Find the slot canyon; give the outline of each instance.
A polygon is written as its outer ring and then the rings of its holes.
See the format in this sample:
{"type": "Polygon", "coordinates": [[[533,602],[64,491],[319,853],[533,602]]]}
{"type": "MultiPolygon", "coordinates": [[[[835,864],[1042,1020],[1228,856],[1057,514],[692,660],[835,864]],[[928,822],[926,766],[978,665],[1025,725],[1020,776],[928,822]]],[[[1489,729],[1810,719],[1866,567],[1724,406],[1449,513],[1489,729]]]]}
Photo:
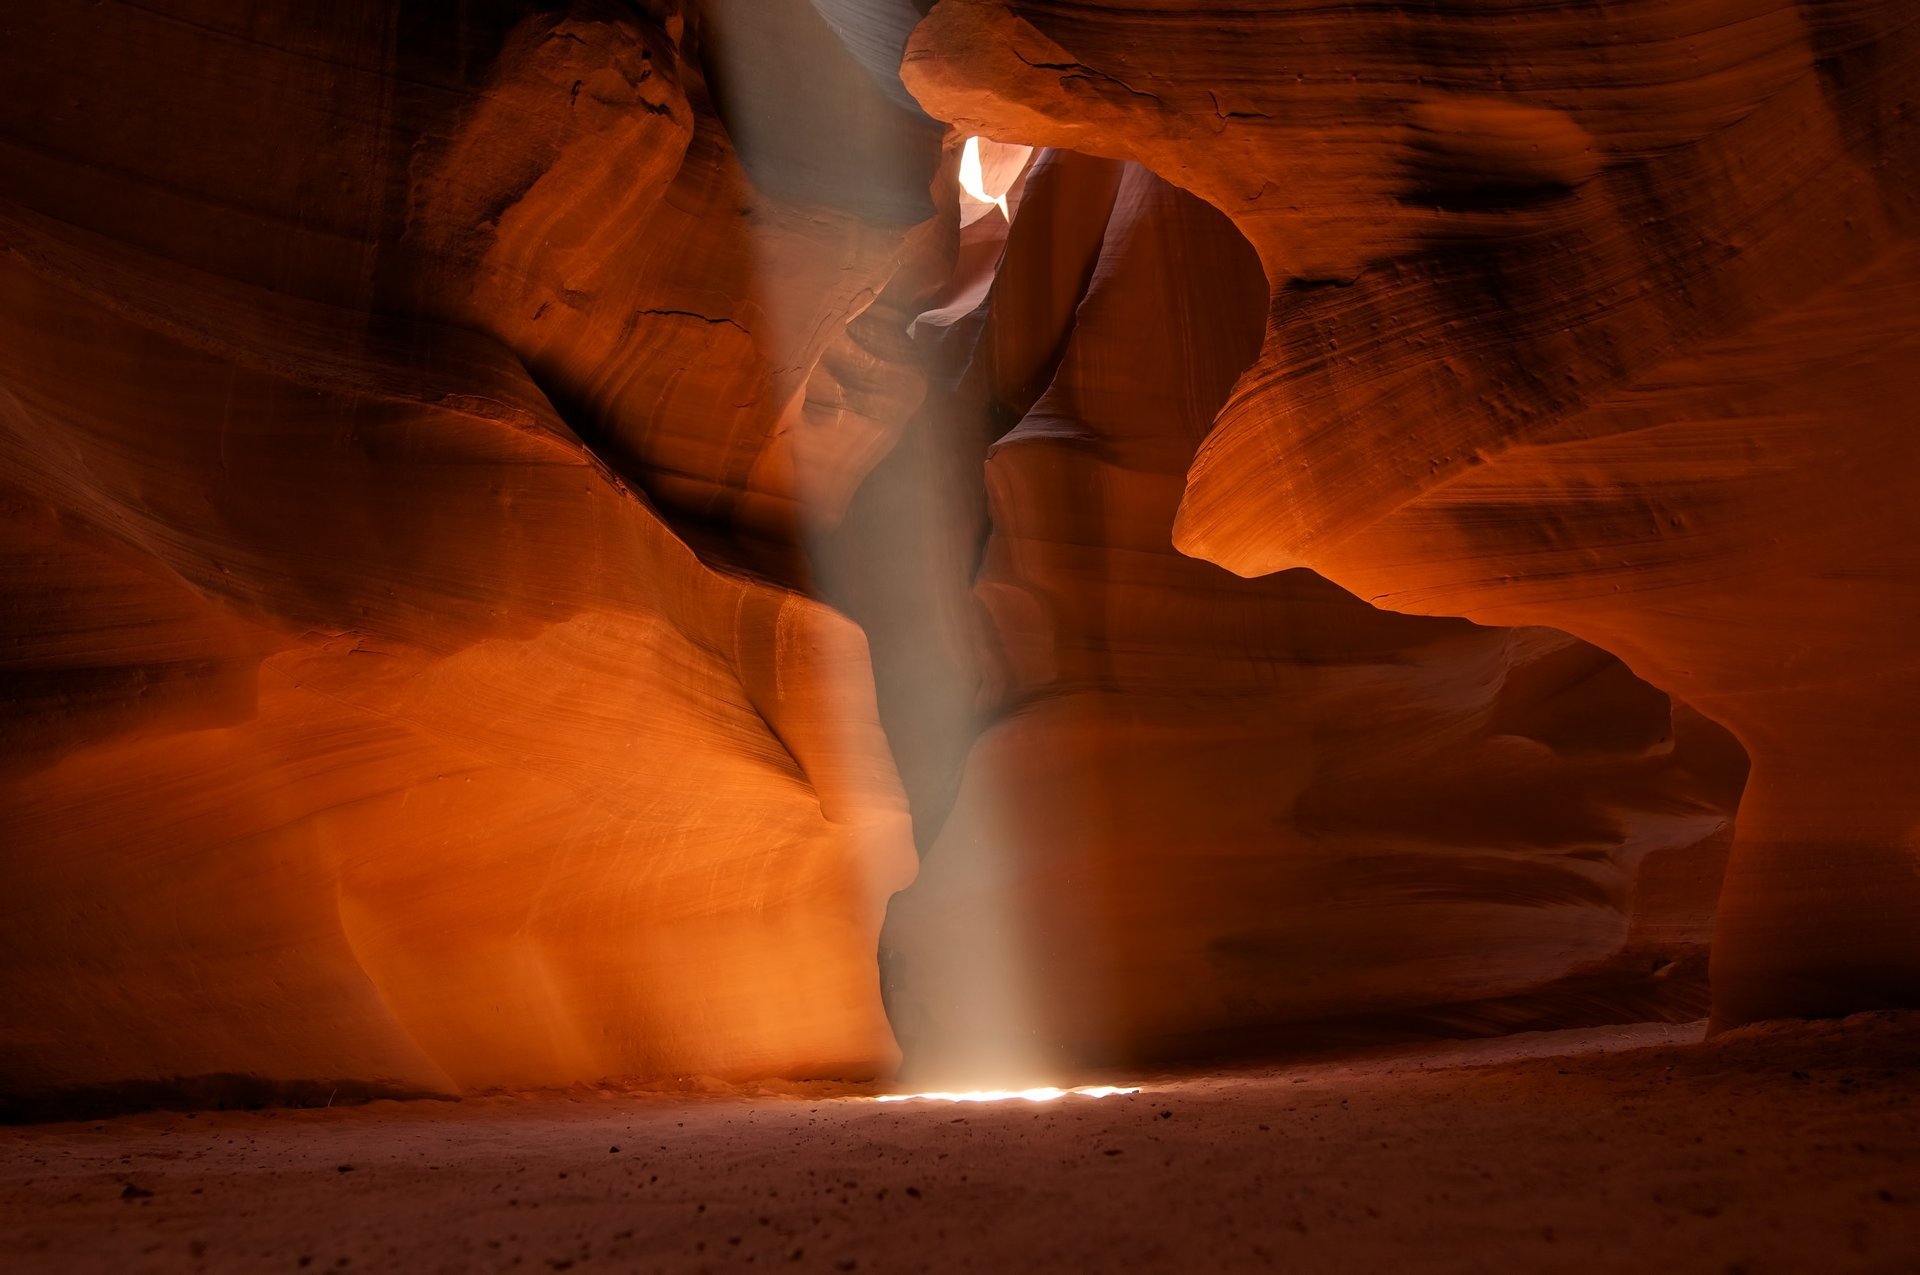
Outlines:
{"type": "Polygon", "coordinates": [[[1887,0],[18,0],[0,9],[0,1267],[10,1271],[466,1270],[1920,1272],[1920,4],[1887,0]]]}

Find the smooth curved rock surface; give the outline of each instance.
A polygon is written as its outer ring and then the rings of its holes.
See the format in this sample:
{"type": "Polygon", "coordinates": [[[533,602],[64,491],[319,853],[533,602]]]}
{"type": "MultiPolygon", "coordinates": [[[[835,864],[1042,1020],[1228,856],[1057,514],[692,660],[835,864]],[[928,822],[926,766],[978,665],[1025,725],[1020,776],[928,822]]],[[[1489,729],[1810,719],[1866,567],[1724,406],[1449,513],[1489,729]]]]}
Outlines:
{"type": "MultiPolygon", "coordinates": [[[[805,596],[706,566],[561,418],[522,365],[543,366],[538,341],[475,303],[499,272],[476,267],[471,297],[446,286],[461,262],[618,262],[635,214],[738,181],[721,132],[685,93],[684,14],[648,20],[615,5],[431,20],[389,8],[271,15],[184,4],[99,18],[50,9],[19,15],[7,63],[24,77],[0,128],[0,509],[5,512],[5,764],[0,771],[1,979],[0,1088],[17,1097],[211,1075],[276,1086],[347,1080],[357,1092],[446,1092],[624,1076],[877,1074],[897,1058],[871,958],[885,901],[914,871],[907,814],[877,717],[860,631],[805,596]],[[383,317],[394,306],[468,321],[512,341],[418,317],[383,317]]],[[[738,362],[703,321],[660,315],[662,331],[697,326],[700,340],[662,355],[717,370],[738,362]]],[[[821,302],[813,351],[843,339],[853,281],[821,302]]],[[[607,361],[633,333],[608,319],[607,361]]],[[[866,233],[843,215],[828,236],[866,233]]]]}
{"type": "Polygon", "coordinates": [[[1300,3],[1232,7],[942,0],[910,40],[903,76],[930,113],[1004,141],[1060,145],[1136,160],[1223,210],[1257,249],[1270,289],[1266,341],[1191,469],[1175,532],[1181,549],[1251,576],[1307,564],[1377,605],[1501,624],[1550,624],[1588,639],[1735,732],[1754,760],[1715,945],[1716,1017],[1723,1022],[1920,1002],[1920,819],[1907,782],[1920,689],[1911,652],[1920,633],[1920,564],[1913,551],[1915,263],[1920,136],[1907,98],[1920,64],[1920,16],[1903,3],[1752,0],[1588,6],[1436,5],[1400,11],[1300,3]]]}
{"type": "Polygon", "coordinates": [[[805,0],[782,0],[753,16],[731,3],[708,4],[697,16],[700,43],[614,15],[595,21],[538,13],[518,24],[475,101],[444,138],[420,146],[406,240],[415,250],[411,303],[500,337],[601,454],[630,477],[706,552],[738,559],[775,578],[804,581],[806,539],[835,524],[860,481],[888,450],[926,389],[903,344],[916,297],[946,273],[945,240],[927,192],[940,160],[938,128],[886,99],[805,0]]]}
{"type": "Polygon", "coordinates": [[[1724,733],[1637,680],[1613,657],[1549,629],[1500,630],[1379,612],[1302,570],[1250,582],[1175,552],[1170,536],[1188,462],[1259,342],[1266,292],[1251,247],[1218,212],[1133,165],[1050,155],[1030,178],[968,373],[986,418],[1024,402],[1024,415],[986,454],[990,534],[974,591],[988,619],[994,708],[921,876],[889,912],[889,1007],[917,1076],[960,1085],[995,1071],[1135,1063],[1413,1033],[1476,1033],[1704,1014],[1707,939],[1745,761],[1724,733]],[[1051,298],[1021,266],[1038,254],[1062,268],[1051,298]],[[1045,389],[1033,395],[1035,352],[1045,361],[1045,389]]]}
{"type": "Polygon", "coordinates": [[[1049,1059],[1189,1056],[1300,1039],[1677,1017],[1703,1008],[1702,956],[1743,755],[1707,717],[1730,724],[1758,759],[1715,951],[1722,1018],[1899,1000],[1915,957],[1906,808],[1914,554],[1901,519],[1911,468],[1910,21],[1900,5],[1428,6],[1399,20],[1352,8],[941,3],[907,46],[906,81],[942,118],[1055,150],[1007,189],[1008,211],[965,217],[954,183],[963,140],[904,103],[880,56],[919,0],[856,9],[837,0],[254,7],[209,0],[9,13],[0,151],[0,1095],[201,1093],[443,1093],[677,1075],[872,1076],[897,1060],[875,961],[885,909],[927,850],[927,881],[894,908],[885,953],[903,1037],[1042,1040],[1049,1059]],[[1383,605],[1518,626],[1385,614],[1300,570],[1302,562],[1383,605]]]}
{"type": "Polygon", "coordinates": [[[561,1082],[605,1074],[876,1070],[892,1053],[870,966],[880,905],[912,872],[902,804],[876,723],[860,634],[812,602],[707,570],[562,425],[508,354],[486,339],[412,323],[389,333],[203,276],[159,271],[16,214],[5,223],[5,439],[9,521],[32,537],[8,558],[11,611],[9,733],[43,748],[9,765],[4,806],[8,1088],[232,1071],[281,1078],[371,1077],[410,1091],[561,1082]],[[148,597],[165,600],[164,627],[124,619],[148,597]]]}

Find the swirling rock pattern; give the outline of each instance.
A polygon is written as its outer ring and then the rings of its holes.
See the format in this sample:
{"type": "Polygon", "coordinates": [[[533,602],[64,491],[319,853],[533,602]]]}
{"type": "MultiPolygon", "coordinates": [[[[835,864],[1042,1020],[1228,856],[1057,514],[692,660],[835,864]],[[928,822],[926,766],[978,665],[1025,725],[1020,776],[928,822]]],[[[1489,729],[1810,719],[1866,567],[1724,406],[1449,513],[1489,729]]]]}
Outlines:
{"type": "Polygon", "coordinates": [[[1920,846],[1907,772],[1920,689],[1910,654],[1920,630],[1920,566],[1913,554],[1914,238],[1920,137],[1908,97],[1920,60],[1920,22],[1911,6],[1880,1],[1718,0],[1607,5],[1185,6],[943,0],[911,38],[903,76],[931,113],[1006,141],[1062,145],[1136,160],[1222,210],[1255,246],[1270,284],[1266,341],[1191,468],[1174,535],[1181,549],[1250,576],[1307,564],[1377,605],[1501,624],[1550,624],[1591,640],[1735,732],[1754,760],[1714,948],[1719,1021],[1913,1003],[1920,994],[1920,846]]]}
{"type": "MultiPolygon", "coordinates": [[[[719,126],[686,97],[685,15],[600,7],[408,26],[394,5],[276,16],[183,5],[129,8],[110,23],[50,9],[22,15],[9,59],[34,91],[8,95],[0,231],[0,509],[5,510],[6,760],[0,774],[1,978],[0,1089],[12,1095],[210,1075],[440,1093],[621,1076],[875,1074],[896,1058],[872,961],[884,900],[913,873],[907,812],[877,720],[865,644],[853,625],[804,596],[707,566],[559,415],[525,369],[546,365],[534,335],[483,306],[510,259],[558,260],[585,274],[621,257],[637,214],[734,178],[719,126]]],[[[661,354],[719,372],[740,361],[705,322],[667,315],[662,330],[697,327],[700,341],[661,354]]],[[[594,355],[631,370],[648,337],[610,320],[594,355]]],[[[844,289],[823,299],[810,349],[829,353],[847,325],[844,289]]],[[[587,398],[598,365],[556,381],[587,398]]],[[[721,486],[742,444],[704,475],[721,486]]]]}
{"type": "Polygon", "coordinates": [[[890,912],[891,1007],[911,1059],[962,1076],[1012,1057],[1029,1066],[1153,1061],[1411,1032],[1483,1032],[1704,1013],[1707,934],[1745,761],[1723,733],[1670,703],[1603,652],[1547,629],[1504,630],[1382,613],[1301,570],[1251,582],[1175,552],[1170,536],[1188,462],[1259,342],[1267,292],[1251,247],[1218,212],[1133,165],[1053,155],[1030,177],[999,287],[970,371],[991,402],[1029,405],[986,460],[991,530],[975,587],[998,652],[996,717],[971,751],[957,801],[918,879],[890,912]],[[1035,256],[1090,267],[1063,271],[1061,296],[1039,299],[1018,266],[1035,256]],[[1051,355],[1039,394],[1015,347],[1051,355]],[[1010,942],[1019,954],[998,983],[990,954],[1010,942]]]}
{"type": "Polygon", "coordinates": [[[687,56],[661,31],[616,18],[532,17],[515,28],[478,97],[446,139],[421,145],[406,241],[416,250],[415,305],[494,334],[515,351],[601,454],[638,480],[683,531],[781,578],[804,578],[803,541],[836,523],[858,482],[887,451],[926,387],[901,347],[914,296],[944,274],[943,241],[927,191],[939,158],[937,127],[889,102],[804,0],[780,0],[749,15],[730,3],[705,7],[700,57],[687,56]]]}
{"type": "MultiPolygon", "coordinates": [[[[1687,703],[1732,726],[1759,760],[1716,951],[1722,1016],[1896,998],[1911,962],[1902,791],[1913,554],[1890,512],[1908,483],[1911,20],[1898,4],[1305,7],[941,3],[910,38],[904,88],[888,67],[919,0],[668,0],[280,6],[165,0],[8,13],[0,142],[0,1096],[134,1090],[441,1093],[673,1074],[872,1076],[899,1058],[875,963],[887,906],[928,851],[928,882],[893,910],[887,960],[924,990],[1024,982],[1062,1057],[1163,1057],[1261,1045],[1307,1021],[1348,1036],[1691,1014],[1742,755],[1687,703]],[[1058,149],[964,228],[952,180],[960,138],[911,105],[907,86],[942,119],[1058,149]],[[1246,581],[1306,563],[1369,600],[1520,628],[1383,614],[1303,571],[1246,581]],[[985,911],[1017,932],[984,955],[971,927],[985,911]]],[[[979,1025],[906,995],[892,1006],[916,1044],[979,1025]]]]}

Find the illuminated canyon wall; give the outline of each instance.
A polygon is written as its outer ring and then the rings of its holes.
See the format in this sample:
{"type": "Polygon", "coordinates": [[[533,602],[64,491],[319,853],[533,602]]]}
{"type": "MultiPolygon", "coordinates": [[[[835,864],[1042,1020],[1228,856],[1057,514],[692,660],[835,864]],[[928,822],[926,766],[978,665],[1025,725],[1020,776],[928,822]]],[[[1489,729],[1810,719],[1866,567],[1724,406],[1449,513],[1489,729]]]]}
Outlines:
{"type": "Polygon", "coordinates": [[[1271,288],[1264,345],[1189,472],[1174,537],[1181,550],[1251,576],[1305,564],[1380,606],[1502,624],[1550,624],[1588,639],[1735,732],[1753,759],[1714,946],[1715,1013],[1722,1022],[1920,1002],[1920,813],[1909,782],[1920,693],[1920,538],[1914,535],[1916,264],[1920,147],[1910,90],[1920,69],[1920,10],[1889,0],[1580,4],[1160,6],[945,0],[913,35],[903,77],[930,110],[971,132],[1134,159],[1224,211],[1257,249],[1271,288]]]}
{"type": "Polygon", "coordinates": [[[697,508],[702,535],[778,538],[797,482],[842,483],[873,449],[862,403],[830,382],[852,318],[891,280],[908,226],[759,196],[719,128],[679,13],[651,20],[617,4],[462,22],[418,6],[180,6],[174,11],[48,8],[10,18],[0,395],[6,497],[7,693],[0,1084],[13,1091],[207,1074],[355,1080],[406,1093],[670,1074],[872,1074],[895,1059],[872,959],[885,899],[913,875],[913,849],[857,627],[792,588],[703,560],[662,514],[697,508]],[[805,298],[805,314],[758,299],[758,285],[805,298]]]}
{"type": "Polygon", "coordinates": [[[1221,21],[1108,9],[943,2],[900,49],[919,7],[835,0],[286,7],[179,0],[11,14],[0,115],[0,958],[0,1093],[16,1098],[197,1076],[411,1094],[675,1075],[869,1076],[916,1057],[1042,1064],[1193,1057],[1308,1041],[1703,1014],[1709,938],[1723,1017],[1895,1002],[1905,995],[1913,883],[1899,801],[1911,554],[1897,528],[1911,308],[1899,248],[1912,211],[1901,83],[1914,45],[1899,7],[1709,4],[1621,17],[1637,38],[1467,5],[1423,8],[1426,40],[1376,16],[1221,21]],[[961,213],[957,142],[970,131],[1046,146],[998,211],[961,213]],[[1755,756],[1724,909],[1713,919],[1746,758],[1714,718],[1755,756]],[[1849,916],[1857,960],[1831,955],[1849,916]]]}
{"type": "Polygon", "coordinates": [[[1049,155],[1030,178],[969,370],[991,418],[1024,410],[985,455],[990,529],[974,590],[991,633],[993,717],[970,752],[957,803],[889,924],[890,1009],[910,1053],[962,1070],[1004,1057],[1029,1065],[1162,1060],[1416,1032],[1479,1032],[1705,1014],[1708,931],[1745,762],[1730,738],[1631,675],[1614,657],[1548,629],[1497,629],[1379,612],[1303,570],[1251,581],[1175,552],[1170,537],[1188,463],[1259,340],[1266,290],[1252,250],[1220,213],[1132,164],[1049,155]],[[1019,283],[1037,257],[1091,261],[1066,304],[1039,304],[1019,283]],[[1037,398],[1012,347],[1056,352],[1037,398]],[[1056,315],[1060,331],[1034,332],[1035,314],[1056,315]]]}

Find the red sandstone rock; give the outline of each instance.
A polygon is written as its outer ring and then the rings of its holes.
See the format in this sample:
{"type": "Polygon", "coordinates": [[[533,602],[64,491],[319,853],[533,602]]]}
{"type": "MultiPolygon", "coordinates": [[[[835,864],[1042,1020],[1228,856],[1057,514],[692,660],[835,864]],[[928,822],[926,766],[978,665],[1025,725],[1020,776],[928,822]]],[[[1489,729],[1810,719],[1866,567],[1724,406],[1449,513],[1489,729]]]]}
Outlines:
{"type": "Polygon", "coordinates": [[[419,273],[433,309],[494,334],[511,347],[609,460],[638,479],[678,524],[741,540],[785,566],[803,533],[830,527],[925,390],[903,347],[914,296],[945,273],[940,227],[910,228],[934,212],[926,194],[938,153],[935,126],[886,103],[805,0],[780,0],[758,16],[777,19],[779,44],[724,3],[705,15],[706,61],[739,83],[728,96],[732,123],[759,145],[759,182],[740,161],[699,66],[657,34],[616,18],[594,23],[535,16],[517,26],[480,96],[443,145],[424,149],[408,232],[431,260],[419,273]],[[802,161],[854,147],[853,123],[879,115],[880,155],[837,159],[824,175],[802,161]],[[805,86],[791,83],[804,65],[808,83],[864,87],[867,99],[804,110],[805,86]],[[924,208],[900,210],[904,182],[924,208]],[[766,193],[796,187],[811,203],[766,193]],[[796,132],[795,112],[818,133],[796,132]],[[840,194],[847,209],[821,202],[840,194]]]}
{"type": "Polygon", "coordinates": [[[1253,10],[944,0],[912,37],[906,82],[935,115],[1006,141],[1061,145],[1137,160],[1222,209],[1256,247],[1271,288],[1266,342],[1192,468],[1175,533],[1180,548],[1250,576],[1305,564],[1382,606],[1503,624],[1551,624],[1593,641],[1738,734],[1754,761],[1715,946],[1716,1015],[1723,1021],[1913,1002],[1920,993],[1920,887],[1908,773],[1920,693],[1909,650],[1920,633],[1920,565],[1912,546],[1917,132],[1905,96],[1920,65],[1920,26],[1909,6],[1864,0],[1810,6],[1754,0],[1597,6],[1430,6],[1410,13],[1286,3],[1253,10]]]}
{"type": "Polygon", "coordinates": [[[15,1094],[208,1073],[431,1093],[633,1076],[875,1073],[896,1058],[873,963],[884,900],[910,878],[908,802],[933,875],[898,911],[888,942],[939,979],[989,992],[1033,978],[1053,1042],[1084,1057],[1240,1046],[1302,1019],[1360,1018],[1358,1030],[1467,1029],[1689,1012],[1738,751],[1601,651],[1553,633],[1381,615],[1301,573],[1248,583],[1172,552],[1173,542],[1251,575],[1303,562],[1394,606],[1575,630],[1737,730],[1762,759],[1721,955],[1723,1015],[1900,997],[1910,942],[1900,821],[1911,556],[1884,507],[1907,491],[1901,364],[1911,339],[1899,9],[1642,5],[1626,27],[1599,11],[1423,12],[1409,40],[1375,14],[1277,7],[1225,32],[1168,11],[943,2],[910,51],[915,87],[942,113],[1015,141],[1079,145],[1009,191],[1014,231],[995,212],[956,231],[955,149],[905,103],[875,54],[904,27],[826,0],[273,10],[168,3],[10,13],[0,114],[0,741],[0,1089],[15,1094]],[[972,924],[1010,886],[1030,929],[982,951],[972,924]],[[1228,224],[1120,161],[1133,158],[1224,209],[1228,224]],[[1201,457],[1193,452],[1239,370],[1258,354],[1201,457]],[[1836,829],[1833,857],[1809,869],[1808,828],[1836,829]]]}
{"type": "Polygon", "coordinates": [[[1139,169],[1067,158],[1032,177],[1003,269],[973,375],[1015,399],[1032,375],[1011,350],[1051,351],[1047,385],[986,461],[992,528],[976,588],[999,650],[996,717],[971,752],[957,802],[918,879],[890,912],[894,1017],[913,1061],[949,1078],[1000,1066],[1172,1059],[1284,1042],[1428,1030],[1474,1032],[1704,1013],[1706,940],[1744,763],[1716,729],[1689,716],[1675,724],[1667,700],[1604,653],[1546,629],[1499,630],[1381,613],[1302,571],[1250,582],[1175,552],[1170,535],[1187,463],[1258,343],[1266,295],[1252,251],[1221,214],[1139,169]],[[1086,261],[1047,304],[1017,268],[1043,245],[1054,262],[1086,261]]]}
{"type": "Polygon", "coordinates": [[[385,334],[338,326],[324,310],[85,245],[18,213],[5,224],[4,436],[11,515],[48,546],[9,558],[11,594],[36,608],[14,614],[13,675],[39,694],[13,703],[9,734],[64,744],[10,769],[5,808],[9,1088],[226,1070],[275,1077],[368,1077],[413,1090],[557,1082],[605,1074],[875,1069],[891,1054],[869,957],[882,901],[909,876],[904,814],[876,726],[860,634],[812,602],[706,570],[568,432],[502,349],[483,338],[414,324],[385,334]],[[178,634],[148,633],[121,617],[148,597],[166,598],[178,634]],[[102,681],[131,688],[112,714],[97,708],[102,681]],[[207,682],[184,720],[171,687],[207,682]],[[150,677],[162,692],[150,712],[136,690],[150,677]]]}
{"type": "MultiPolygon", "coordinates": [[[[474,297],[497,285],[502,254],[604,270],[639,212],[737,179],[710,113],[699,128],[672,63],[678,22],[536,18],[503,31],[498,75],[381,21],[138,11],[75,33],[55,11],[19,16],[28,92],[8,96],[0,264],[0,479],[4,483],[8,763],[0,777],[2,1086],[12,1093],[220,1072],[281,1081],[340,1078],[411,1092],[570,1082],[612,1074],[873,1074],[895,1058],[871,960],[884,900],[912,874],[906,814],[876,717],[864,643],[856,628],[805,597],[705,567],[559,418],[511,351],[486,335],[376,311],[404,299],[449,314],[448,272],[476,258],[474,297]],[[466,188],[448,176],[447,153],[466,156],[466,188]]],[[[698,321],[699,341],[664,351],[692,367],[765,376],[698,321]]],[[[841,292],[817,316],[816,358],[847,321],[841,292]]],[[[492,325],[541,365],[519,313],[492,325]]],[[[489,34],[454,24],[427,35],[483,45],[489,34]]],[[[602,345],[577,344],[589,357],[631,334],[608,318],[602,345]]]]}

